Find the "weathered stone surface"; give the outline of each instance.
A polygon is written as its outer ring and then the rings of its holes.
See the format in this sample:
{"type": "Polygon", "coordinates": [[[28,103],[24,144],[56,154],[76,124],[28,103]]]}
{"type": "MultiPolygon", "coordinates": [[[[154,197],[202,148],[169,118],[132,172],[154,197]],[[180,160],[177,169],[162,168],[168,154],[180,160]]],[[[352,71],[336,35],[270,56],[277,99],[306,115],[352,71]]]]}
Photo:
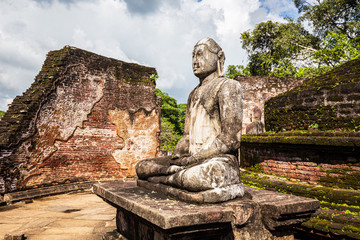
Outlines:
{"type": "Polygon", "coordinates": [[[93,185],[96,182],[92,181],[89,181],[91,182],[82,182],[66,184],[62,184],[53,186],[27,190],[14,192],[10,193],[6,193],[3,198],[3,201],[7,203],[11,203],[28,199],[32,199],[46,196],[65,193],[75,191],[82,190],[91,189],[93,185]]]}
{"type": "Polygon", "coordinates": [[[130,239],[147,239],[138,236],[143,234],[136,231],[145,231],[150,236],[158,235],[160,239],[197,239],[189,237],[188,233],[197,233],[198,239],[208,239],[200,237],[206,236],[207,231],[211,232],[215,229],[223,229],[222,239],[291,239],[291,229],[302,222],[308,220],[310,216],[319,206],[319,201],[285,194],[245,187],[247,193],[244,198],[236,199],[224,203],[214,204],[191,204],[176,200],[172,200],[157,192],[137,187],[133,183],[109,182],[94,185],[93,191],[105,200],[118,209],[117,218],[118,231],[130,239]],[[183,238],[175,238],[174,234],[182,234],[183,238]]]}
{"type": "Polygon", "coordinates": [[[218,205],[211,205],[205,204],[203,205],[191,204],[184,202],[171,199],[154,191],[150,191],[143,188],[136,187],[134,183],[124,183],[110,182],[108,183],[103,183],[95,184],[93,190],[96,194],[108,201],[126,210],[131,212],[163,229],[168,229],[177,227],[197,225],[210,223],[225,222],[231,222],[232,218],[232,210],[231,208],[218,205]]]}
{"type": "Polygon", "coordinates": [[[315,212],[315,210],[319,208],[320,204],[318,200],[296,196],[280,193],[258,189],[254,189],[246,186],[246,190],[250,193],[254,202],[258,203],[261,209],[261,213],[263,221],[269,230],[275,230],[276,228],[285,227],[301,223],[310,218],[311,214],[315,212]]]}
{"type": "Polygon", "coordinates": [[[149,76],[156,73],[155,69],[108,58],[73,47],[67,46],[60,50],[49,53],[40,72],[31,86],[22,96],[16,97],[0,122],[0,194],[36,187],[40,187],[60,183],[127,177],[135,175],[134,164],[142,158],[156,157],[159,149],[158,134],[160,130],[160,104],[154,92],[155,83],[149,76]]]}
{"type": "Polygon", "coordinates": [[[299,78],[282,78],[272,77],[250,76],[237,76],[235,79],[241,83],[243,90],[243,119],[242,134],[254,134],[249,129],[253,129],[256,121],[255,118],[255,111],[259,112],[262,120],[260,120],[262,124],[256,124],[261,128],[264,124],[264,105],[266,101],[276,96],[289,90],[302,84],[305,79],[299,78]],[[247,133],[247,128],[249,132],[247,133]]]}
{"type": "Polygon", "coordinates": [[[241,164],[242,167],[250,167],[255,165],[257,170],[267,174],[273,174],[313,184],[321,184],[327,186],[333,186],[358,189],[360,186],[360,167],[358,166],[360,162],[360,132],[351,132],[347,133],[341,132],[301,131],[292,131],[274,134],[275,133],[265,133],[258,135],[247,135],[242,138],[240,154],[241,164]]]}
{"type": "Polygon", "coordinates": [[[194,47],[192,60],[193,72],[199,79],[200,83],[190,94],[188,99],[183,136],[177,144],[171,158],[167,157],[144,159],[136,165],[136,171],[139,178],[150,182],[168,185],[185,191],[167,190],[174,196],[180,194],[179,199],[187,198],[193,202],[217,202],[226,201],[244,195],[244,189],[241,183],[238,161],[235,155],[240,145],[242,120],[242,92],[241,85],[237,81],[223,77],[223,69],[225,56],[220,46],[212,38],[203,38],[194,47]],[[189,195],[186,191],[190,191],[200,193],[189,195]]]}
{"type": "Polygon", "coordinates": [[[6,234],[4,238],[4,240],[24,240],[26,239],[25,234],[21,233],[14,233],[10,234],[6,234]]]}
{"type": "Polygon", "coordinates": [[[283,94],[273,98],[267,101],[265,110],[266,128],[268,130],[282,131],[283,129],[288,130],[315,128],[323,130],[345,129],[358,131],[358,127],[360,123],[360,58],[348,62],[322,75],[309,80],[303,84],[283,94]]]}
{"type": "Polygon", "coordinates": [[[51,239],[82,240],[100,240],[105,233],[116,229],[116,210],[90,191],[77,191],[77,192],[46,197],[39,199],[34,199],[33,203],[27,204],[20,202],[5,206],[0,206],[0,239],[2,240],[6,234],[24,234],[30,240],[34,239],[39,240],[45,239],[47,240],[51,239]]]}
{"type": "Polygon", "coordinates": [[[147,181],[137,180],[137,186],[145,188],[151,191],[155,191],[162,194],[187,202],[198,203],[212,203],[223,202],[236,197],[238,189],[243,189],[244,187],[242,183],[232,185],[222,188],[211,189],[209,190],[197,192],[192,192],[173,187],[159,183],[154,183],[147,181]],[[232,196],[229,194],[233,194],[232,196]]]}

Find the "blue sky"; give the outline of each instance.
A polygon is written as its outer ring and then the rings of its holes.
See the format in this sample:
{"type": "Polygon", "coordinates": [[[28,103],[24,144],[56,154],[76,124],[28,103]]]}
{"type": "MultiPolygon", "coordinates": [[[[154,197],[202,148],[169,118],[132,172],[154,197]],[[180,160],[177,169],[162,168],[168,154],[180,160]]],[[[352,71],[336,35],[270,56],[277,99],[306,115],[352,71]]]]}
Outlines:
{"type": "Polygon", "coordinates": [[[297,17],[297,11],[291,0],[137,0],[0,0],[0,109],[5,110],[14,97],[21,94],[29,87],[40,70],[47,52],[69,45],[84,49],[109,57],[154,67],[158,70],[159,78],[156,86],[166,92],[180,103],[185,103],[189,93],[198,83],[198,79],[192,74],[191,63],[191,55],[192,49],[196,42],[205,37],[212,37],[218,42],[225,52],[226,60],[225,65],[244,65],[248,62],[246,53],[241,47],[240,34],[254,27],[258,23],[269,20],[282,21],[284,16],[297,17]]]}

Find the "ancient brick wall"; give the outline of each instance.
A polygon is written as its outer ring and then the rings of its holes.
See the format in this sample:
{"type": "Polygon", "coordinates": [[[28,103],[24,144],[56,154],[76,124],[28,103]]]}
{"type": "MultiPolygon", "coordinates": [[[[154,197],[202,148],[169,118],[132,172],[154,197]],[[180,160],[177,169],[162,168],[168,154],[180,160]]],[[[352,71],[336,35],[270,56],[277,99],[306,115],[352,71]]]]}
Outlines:
{"type": "Polygon", "coordinates": [[[156,156],[159,150],[158,136],[160,131],[160,109],[159,100],[154,94],[155,83],[149,76],[156,73],[155,69],[104,57],[79,49],[68,46],[58,51],[53,51],[49,53],[40,72],[31,86],[22,96],[17,96],[0,122],[0,193],[18,190],[45,185],[77,181],[130,177],[135,175],[134,164],[141,159],[156,156]]]}
{"type": "Polygon", "coordinates": [[[254,119],[254,111],[259,110],[262,116],[261,119],[262,123],[264,123],[264,107],[265,101],[282,93],[300,85],[305,81],[301,78],[283,78],[271,77],[249,76],[237,76],[236,79],[241,83],[243,90],[243,130],[243,134],[246,134],[246,130],[248,126],[255,122],[254,119]]]}
{"type": "Polygon", "coordinates": [[[292,132],[285,132],[276,134],[272,133],[266,133],[258,135],[246,135],[242,137],[240,153],[240,158],[241,166],[259,172],[281,176],[295,180],[302,181],[314,184],[319,183],[323,185],[359,189],[360,185],[360,133],[356,132],[343,133],[341,132],[320,132],[322,131],[300,132],[294,131],[292,132]]]}
{"type": "Polygon", "coordinates": [[[278,175],[312,183],[320,183],[326,185],[359,189],[360,167],[360,58],[349,62],[319,77],[307,81],[303,84],[293,89],[268,100],[265,104],[265,122],[267,130],[273,130],[279,133],[269,133],[258,135],[250,135],[242,137],[241,154],[241,164],[245,167],[250,167],[265,173],[278,175]]]}
{"type": "Polygon", "coordinates": [[[311,79],[300,86],[267,101],[265,109],[265,122],[267,130],[281,131],[299,129],[317,128],[321,130],[341,129],[360,131],[360,58],[355,60],[348,62],[324,75],[311,79]]]}

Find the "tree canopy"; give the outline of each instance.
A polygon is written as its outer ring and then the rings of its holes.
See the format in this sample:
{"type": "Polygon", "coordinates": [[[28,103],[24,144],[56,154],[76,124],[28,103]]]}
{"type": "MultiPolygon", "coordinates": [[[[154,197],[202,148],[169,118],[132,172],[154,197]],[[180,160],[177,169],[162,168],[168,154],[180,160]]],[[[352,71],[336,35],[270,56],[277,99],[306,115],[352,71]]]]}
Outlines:
{"type": "Polygon", "coordinates": [[[299,0],[293,0],[301,16],[296,20],[287,17],[287,22],[283,23],[269,21],[260,23],[252,30],[247,31],[241,34],[242,46],[248,53],[249,59],[249,63],[246,67],[240,66],[229,66],[227,73],[231,76],[235,70],[245,75],[275,76],[282,77],[294,76],[303,77],[312,77],[321,74],[342,63],[360,57],[360,0],[317,0],[313,1],[299,0]]]}

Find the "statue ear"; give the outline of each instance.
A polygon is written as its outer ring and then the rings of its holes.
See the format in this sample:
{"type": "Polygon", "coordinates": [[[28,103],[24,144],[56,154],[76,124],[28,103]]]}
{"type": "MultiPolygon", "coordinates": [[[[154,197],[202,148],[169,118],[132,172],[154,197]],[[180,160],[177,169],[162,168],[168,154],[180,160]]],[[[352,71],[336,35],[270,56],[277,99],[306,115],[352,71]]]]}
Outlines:
{"type": "Polygon", "coordinates": [[[217,65],[218,75],[220,76],[224,76],[224,71],[223,67],[224,67],[225,56],[223,51],[219,51],[218,54],[217,53],[219,59],[218,59],[217,63],[218,67],[217,65]]]}
{"type": "Polygon", "coordinates": [[[217,53],[219,59],[222,64],[223,64],[225,60],[225,56],[223,51],[219,51],[218,54],[217,53]]]}

